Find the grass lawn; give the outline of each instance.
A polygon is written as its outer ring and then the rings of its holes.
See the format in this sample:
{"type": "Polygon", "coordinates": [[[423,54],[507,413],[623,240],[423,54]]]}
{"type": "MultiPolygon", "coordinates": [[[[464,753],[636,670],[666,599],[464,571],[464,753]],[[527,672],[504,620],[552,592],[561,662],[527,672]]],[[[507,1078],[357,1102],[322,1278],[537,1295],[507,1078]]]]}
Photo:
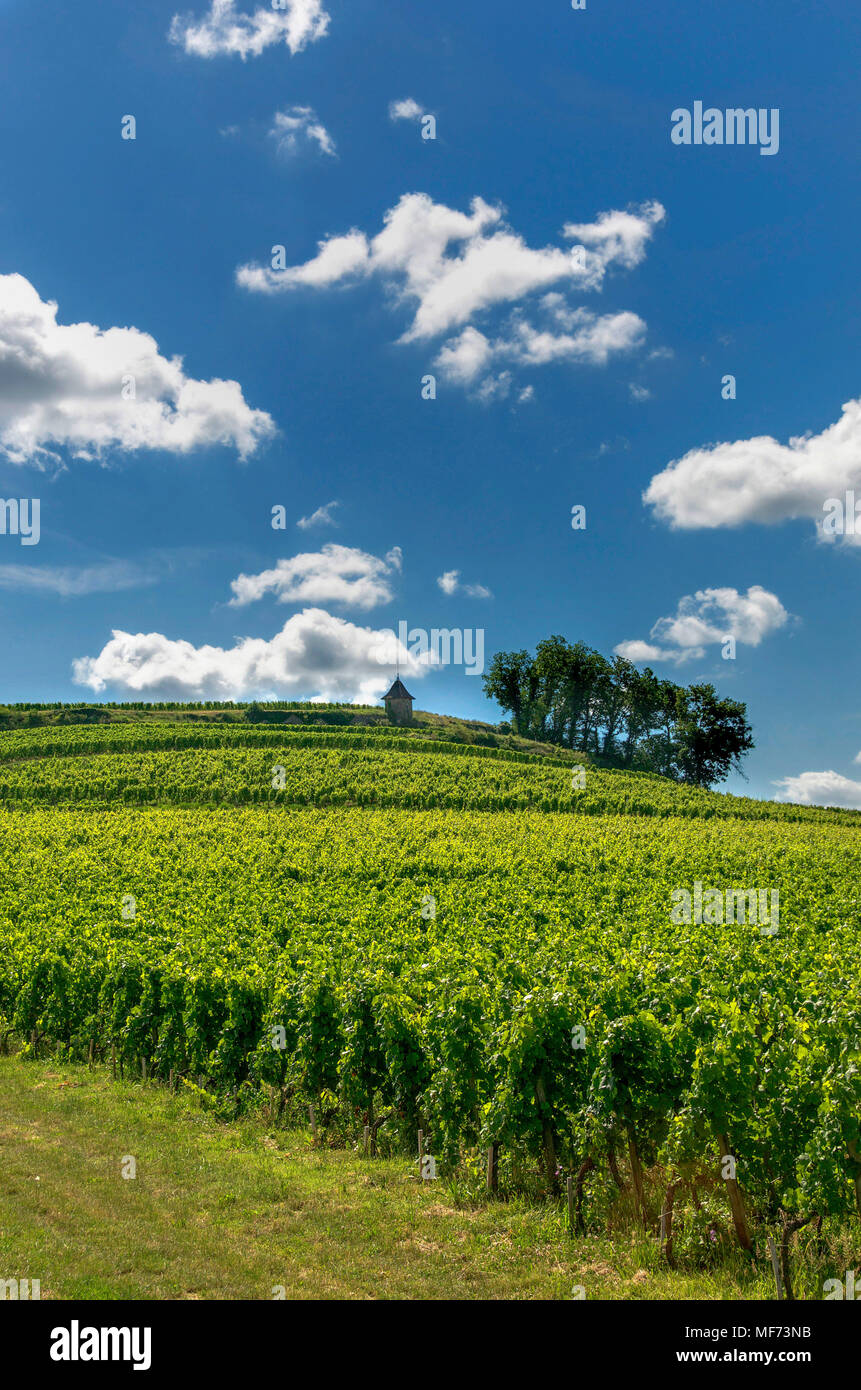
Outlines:
{"type": "Polygon", "coordinates": [[[561,1207],[508,1200],[466,1205],[444,1181],[421,1183],[409,1159],[368,1159],[353,1151],[313,1147],[309,1133],[271,1129],[258,1119],[226,1125],[203,1111],[194,1096],[174,1095],[161,1085],[113,1081],[105,1070],[1,1057],[0,1062],[0,1278],[40,1279],[42,1299],[272,1299],[280,1285],[287,1299],[569,1299],[578,1284],[589,1299],[766,1299],[773,1294],[765,1271],[748,1271],[743,1264],[710,1272],[671,1272],[660,1265],[655,1241],[639,1233],[569,1239],[561,1207]],[[124,1179],[121,1170],[125,1155],[136,1159],[137,1177],[124,1179]]]}

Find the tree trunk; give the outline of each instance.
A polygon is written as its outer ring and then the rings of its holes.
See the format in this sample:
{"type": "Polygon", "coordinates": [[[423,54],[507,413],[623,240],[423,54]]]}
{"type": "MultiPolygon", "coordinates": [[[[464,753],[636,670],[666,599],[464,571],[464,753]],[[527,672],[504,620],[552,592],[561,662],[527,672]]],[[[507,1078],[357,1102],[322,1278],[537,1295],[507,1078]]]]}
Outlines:
{"type": "Polygon", "coordinates": [[[611,1139],[608,1145],[608,1164],[611,1174],[616,1185],[620,1192],[624,1193],[626,1190],[626,1185],[620,1174],[616,1158],[614,1141],[611,1139]]]}
{"type": "Polygon", "coordinates": [[[370,1128],[370,1157],[377,1157],[377,1132],[382,1124],[388,1119],[393,1112],[390,1110],[372,1121],[370,1128]]]}
{"type": "Polygon", "coordinates": [[[487,1174],[486,1183],[487,1191],[493,1194],[498,1193],[498,1174],[499,1142],[494,1142],[489,1147],[487,1151],[487,1174]]]}
{"type": "Polygon", "coordinates": [[[555,1141],[552,1125],[550,1119],[550,1111],[543,1079],[540,1075],[535,1082],[535,1093],[538,1104],[542,1127],[544,1163],[548,1184],[552,1193],[558,1193],[558,1182],[556,1174],[557,1164],[555,1141]]]}
{"type": "Polygon", "coordinates": [[[575,1227],[577,1234],[585,1235],[586,1231],[582,1213],[583,1189],[586,1174],[595,1168],[595,1163],[591,1157],[587,1157],[579,1167],[576,1178],[576,1212],[575,1227]]]}
{"type": "MultiPolygon", "coordinates": [[[[859,1218],[861,1220],[861,1173],[860,1171],[854,1180],[856,1206],[859,1218]]],[[[856,1162],[861,1162],[861,1155],[855,1142],[851,1141],[848,1146],[849,1156],[856,1162]]]]}
{"type": "Polygon", "coordinates": [[[663,1248],[662,1253],[671,1269],[677,1268],[673,1252],[673,1229],[674,1201],[676,1190],[681,1184],[681,1179],[670,1182],[667,1188],[662,1213],[661,1232],[663,1248]]]}
{"type": "Polygon", "coordinates": [[[806,1218],[799,1217],[789,1218],[784,1214],[781,1233],[780,1248],[780,1262],[782,1278],[784,1289],[784,1296],[787,1301],[795,1301],[791,1277],[790,1254],[790,1241],[792,1235],[813,1220],[815,1212],[806,1218]]]}
{"type": "MultiPolygon", "coordinates": [[[[727,1178],[725,1181],[728,1191],[737,1238],[743,1249],[752,1252],[753,1246],[746,1218],[741,1190],[736,1178],[727,1178]]],[[[726,1134],[719,1133],[717,1137],[722,1161],[726,1158],[732,1156],[726,1134]]]]}
{"type": "Polygon", "coordinates": [[[642,1166],[640,1160],[633,1129],[630,1125],[627,1132],[628,1138],[628,1150],[632,1173],[632,1178],[637,1205],[639,1209],[644,1228],[648,1227],[648,1218],[646,1208],[642,1166]]]}

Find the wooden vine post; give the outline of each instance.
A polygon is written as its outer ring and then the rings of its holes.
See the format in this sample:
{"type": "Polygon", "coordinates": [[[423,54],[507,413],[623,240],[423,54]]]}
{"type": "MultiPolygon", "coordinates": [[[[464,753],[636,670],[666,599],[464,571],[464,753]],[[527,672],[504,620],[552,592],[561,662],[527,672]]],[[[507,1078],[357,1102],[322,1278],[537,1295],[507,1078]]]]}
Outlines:
{"type": "Polygon", "coordinates": [[[773,1237],[769,1234],[767,1238],[767,1244],[773,1270],[776,1286],[778,1300],[783,1300],[785,1296],[781,1275],[778,1253],[773,1237]]]}
{"type": "Polygon", "coordinates": [[[486,1188],[488,1192],[494,1194],[498,1193],[498,1178],[499,1144],[497,1141],[488,1146],[487,1153],[486,1188]]]}

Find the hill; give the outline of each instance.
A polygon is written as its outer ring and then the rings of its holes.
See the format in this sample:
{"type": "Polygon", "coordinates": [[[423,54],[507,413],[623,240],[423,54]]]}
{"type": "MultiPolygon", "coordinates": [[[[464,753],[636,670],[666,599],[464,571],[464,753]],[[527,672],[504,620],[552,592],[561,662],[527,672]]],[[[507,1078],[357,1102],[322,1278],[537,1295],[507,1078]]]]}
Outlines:
{"type": "Polygon", "coordinates": [[[584,815],[617,814],[792,821],[861,827],[861,811],[761,801],[708,791],[654,775],[595,766],[587,756],[509,736],[494,740],[488,726],[439,719],[400,729],[383,720],[364,726],[285,727],[255,724],[192,724],[184,719],[118,721],[96,726],[26,728],[0,734],[0,805],[118,804],[211,805],[233,804],[364,805],[485,810],[541,810],[584,815]],[[583,770],[575,783],[574,768],[583,770]]]}
{"type": "Polygon", "coordinates": [[[85,1060],[203,1092],[226,1118],[268,1106],[283,1123],[315,1109],[316,1122],[333,1143],[385,1143],[389,1153],[413,1151],[421,1128],[441,1175],[472,1183],[490,1147],[501,1192],[553,1195],[568,1174],[576,1179],[578,1222],[605,1230],[624,1194],[650,1230],[661,1207],[676,1214],[667,1259],[711,1259],[707,1245],[754,1244],[773,1221],[821,1217],[825,1252],[861,1205],[861,987],[858,968],[860,815],[728,797],[517,745],[485,727],[464,726],[474,741],[457,741],[445,719],[398,731],[387,724],[274,727],[264,722],[117,717],[104,724],[15,728],[0,734],[0,1046],[43,1058],[85,1060]],[[721,1153],[736,1165],[728,1183],[721,1153]]]}

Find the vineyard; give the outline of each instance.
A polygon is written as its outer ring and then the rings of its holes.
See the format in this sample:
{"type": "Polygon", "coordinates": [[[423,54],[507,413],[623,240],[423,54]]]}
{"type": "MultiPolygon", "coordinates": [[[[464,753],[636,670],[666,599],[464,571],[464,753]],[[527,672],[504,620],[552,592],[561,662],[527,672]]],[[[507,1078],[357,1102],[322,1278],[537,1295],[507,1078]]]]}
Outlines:
{"type": "Polygon", "coordinates": [[[411,1153],[422,1128],[442,1175],[459,1171],[497,1190],[554,1197],[571,1177],[576,1228],[606,1227],[620,1202],[659,1240],[666,1260],[719,1258],[733,1243],[760,1255],[764,1230],[777,1232],[791,1289],[790,1244],[794,1231],[843,1232],[861,1249],[861,1017],[859,815],[721,796],[642,775],[585,768],[584,786],[571,785],[577,763],[381,730],[335,732],[134,724],[0,733],[0,1045],[28,1053],[101,1061],[131,1074],[197,1086],[232,1116],[265,1102],[284,1120],[313,1104],[316,1121],[332,1140],[411,1153]],[[678,922],[672,896],[697,884],[714,889],[779,892],[779,931],[731,920],[678,922]]]}
{"type": "Polygon", "coordinates": [[[860,812],[774,803],[716,793],[649,774],[591,768],[579,787],[571,774],[583,764],[580,755],[540,756],[516,750],[465,744],[389,728],[355,731],[315,732],[223,726],[189,727],[118,725],[98,728],[51,729],[0,734],[0,804],[30,807],[63,804],[105,806],[117,803],[204,806],[264,803],[275,805],[353,805],[426,809],[529,810],[577,814],[772,820],[861,827],[860,812]]]}

